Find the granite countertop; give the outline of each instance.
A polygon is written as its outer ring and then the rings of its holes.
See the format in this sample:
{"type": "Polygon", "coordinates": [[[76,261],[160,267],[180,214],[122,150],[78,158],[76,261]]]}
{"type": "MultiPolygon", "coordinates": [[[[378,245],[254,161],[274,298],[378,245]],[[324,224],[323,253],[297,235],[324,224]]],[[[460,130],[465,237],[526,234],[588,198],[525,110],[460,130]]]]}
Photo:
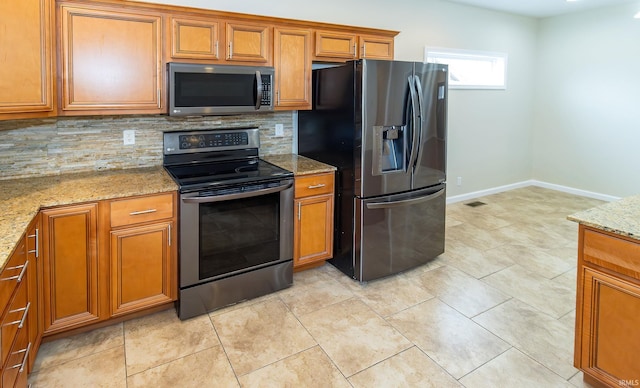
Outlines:
{"type": "Polygon", "coordinates": [[[280,154],[278,155],[267,155],[261,156],[264,160],[294,173],[294,175],[307,175],[311,174],[331,172],[336,170],[336,167],[308,158],[294,154],[280,154]]]}
{"type": "Polygon", "coordinates": [[[31,221],[41,208],[140,195],[172,191],[176,191],[178,187],[162,166],[149,168],[131,169],[69,174],[42,177],[7,180],[0,181],[0,269],[4,268],[9,256],[16,246],[31,221]]]}
{"type": "Polygon", "coordinates": [[[640,195],[636,195],[613,202],[608,203],[583,211],[573,214],[567,217],[570,220],[598,229],[610,232],[635,239],[640,240],[640,195]]]}

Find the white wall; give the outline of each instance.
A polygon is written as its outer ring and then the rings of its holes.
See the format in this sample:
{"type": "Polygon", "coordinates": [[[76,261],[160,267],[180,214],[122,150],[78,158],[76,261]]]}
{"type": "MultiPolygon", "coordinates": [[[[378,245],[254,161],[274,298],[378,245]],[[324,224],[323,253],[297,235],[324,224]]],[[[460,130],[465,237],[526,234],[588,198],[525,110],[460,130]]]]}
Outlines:
{"type": "Polygon", "coordinates": [[[425,45],[456,48],[508,52],[509,58],[508,91],[451,90],[449,104],[448,195],[452,196],[531,179],[531,124],[533,120],[533,88],[537,25],[535,20],[437,0],[414,1],[410,0],[329,0],[304,2],[293,0],[266,2],[262,0],[229,1],[221,0],[152,0],[153,2],[306,20],[394,30],[402,32],[395,39],[395,58],[399,60],[423,61],[425,45]],[[455,183],[458,176],[462,177],[463,186],[457,187],[455,183]]]}
{"type": "Polygon", "coordinates": [[[536,86],[533,167],[533,178],[539,180],[593,192],[622,197],[640,193],[640,20],[631,18],[640,8],[640,2],[543,20],[540,25],[538,57],[538,81],[536,86]]]}

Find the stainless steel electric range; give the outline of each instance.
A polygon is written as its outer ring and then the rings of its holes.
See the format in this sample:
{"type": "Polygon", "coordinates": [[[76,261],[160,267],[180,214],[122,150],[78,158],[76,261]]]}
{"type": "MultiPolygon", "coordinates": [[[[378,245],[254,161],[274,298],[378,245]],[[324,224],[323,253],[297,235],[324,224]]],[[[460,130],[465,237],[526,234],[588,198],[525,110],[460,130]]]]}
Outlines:
{"type": "Polygon", "coordinates": [[[293,173],[269,163],[259,158],[259,128],[234,128],[209,130],[164,132],[164,167],[179,186],[180,197],[179,246],[179,297],[177,308],[180,319],[187,319],[229,305],[289,287],[293,281],[293,173]]]}

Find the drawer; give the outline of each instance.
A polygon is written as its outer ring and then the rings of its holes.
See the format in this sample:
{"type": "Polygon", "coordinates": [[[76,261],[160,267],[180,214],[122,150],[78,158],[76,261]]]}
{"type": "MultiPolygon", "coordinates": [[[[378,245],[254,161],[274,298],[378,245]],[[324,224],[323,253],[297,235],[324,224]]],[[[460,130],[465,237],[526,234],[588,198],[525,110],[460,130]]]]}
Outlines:
{"type": "Polygon", "coordinates": [[[25,239],[22,238],[6,264],[4,269],[0,274],[0,317],[3,313],[2,309],[8,304],[15,289],[20,282],[26,280],[26,256],[25,239]]]}
{"type": "Polygon", "coordinates": [[[590,229],[584,227],[583,236],[583,261],[588,262],[640,280],[640,241],[638,243],[590,229]]]}
{"type": "Polygon", "coordinates": [[[25,327],[19,331],[16,340],[10,350],[6,367],[2,372],[2,387],[13,387],[15,383],[18,379],[25,381],[27,373],[27,362],[31,346],[31,345],[28,341],[27,331],[25,327]]]}
{"type": "Polygon", "coordinates": [[[27,331],[27,318],[30,309],[27,298],[27,282],[22,280],[11,302],[5,311],[2,317],[1,326],[0,344],[1,348],[0,352],[1,358],[0,362],[4,364],[10,352],[11,347],[18,331],[27,331]]]}
{"type": "Polygon", "coordinates": [[[334,173],[328,173],[326,174],[322,174],[303,176],[295,178],[295,198],[299,198],[324,194],[332,193],[334,189],[334,173]]]}
{"type": "Polygon", "coordinates": [[[167,193],[165,194],[111,201],[110,207],[111,213],[111,227],[115,227],[124,226],[174,217],[173,193],[167,193]]]}

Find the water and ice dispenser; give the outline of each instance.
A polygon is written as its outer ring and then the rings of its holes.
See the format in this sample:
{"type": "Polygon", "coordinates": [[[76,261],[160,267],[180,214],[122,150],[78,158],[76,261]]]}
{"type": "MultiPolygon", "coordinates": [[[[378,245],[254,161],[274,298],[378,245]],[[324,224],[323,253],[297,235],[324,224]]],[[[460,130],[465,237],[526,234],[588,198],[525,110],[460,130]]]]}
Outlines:
{"type": "Polygon", "coordinates": [[[374,136],[373,140],[374,144],[373,151],[373,175],[378,175],[398,171],[404,171],[406,167],[407,153],[407,130],[406,126],[395,125],[393,126],[374,126],[374,136]]]}

